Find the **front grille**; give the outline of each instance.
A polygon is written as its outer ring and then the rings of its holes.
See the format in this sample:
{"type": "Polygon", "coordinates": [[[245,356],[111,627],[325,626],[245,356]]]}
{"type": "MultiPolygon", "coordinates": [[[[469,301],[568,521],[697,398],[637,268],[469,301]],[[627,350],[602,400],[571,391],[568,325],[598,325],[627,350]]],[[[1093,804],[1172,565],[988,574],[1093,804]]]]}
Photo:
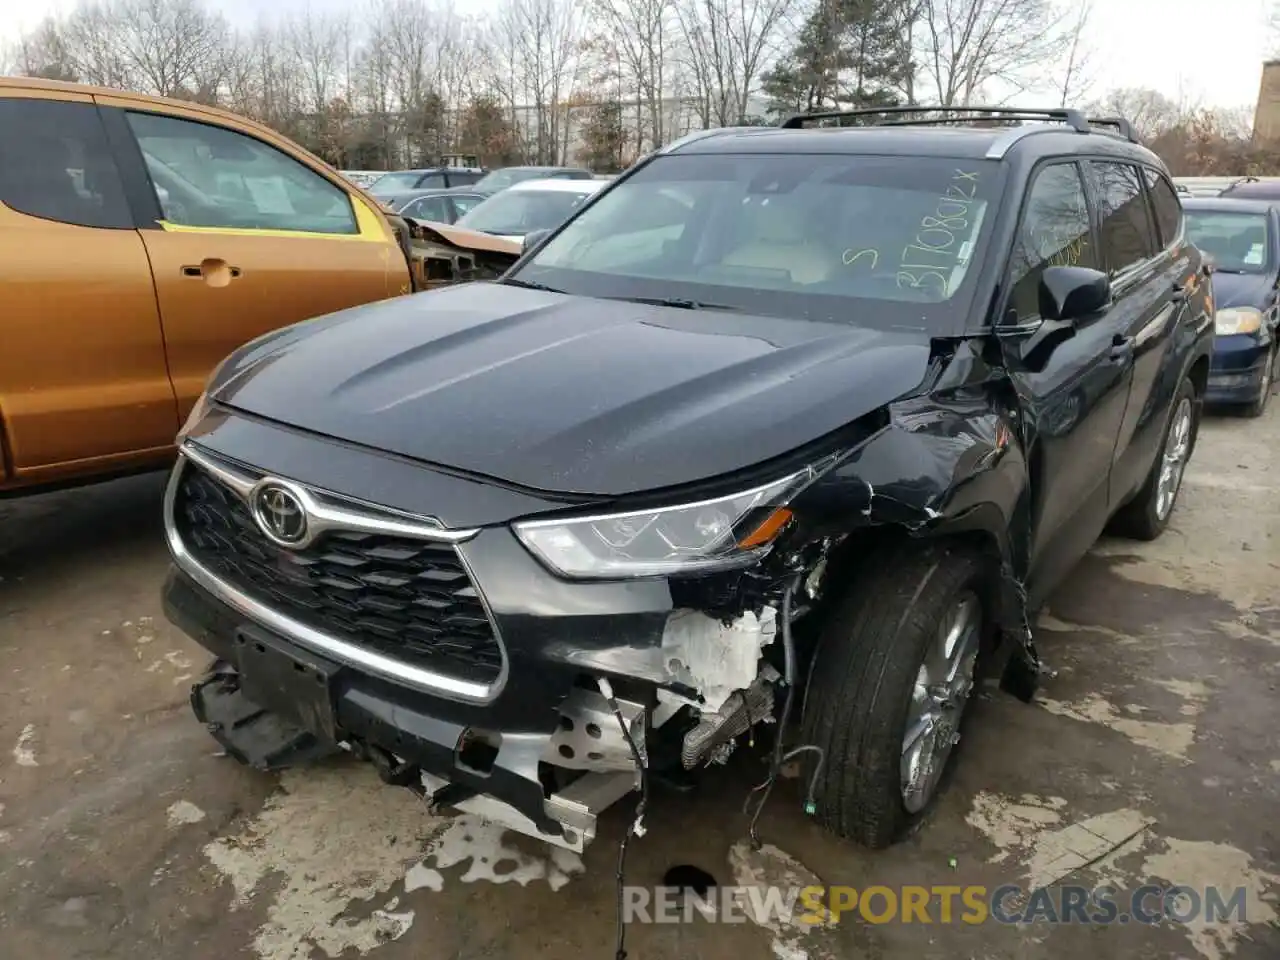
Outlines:
{"type": "Polygon", "coordinates": [[[500,675],[502,657],[500,646],[476,589],[453,546],[405,537],[336,530],[326,532],[302,551],[277,547],[261,533],[244,502],[225,486],[192,465],[185,466],[174,501],[174,523],[187,551],[214,575],[258,601],[310,627],[408,663],[472,682],[491,683],[500,675]]]}

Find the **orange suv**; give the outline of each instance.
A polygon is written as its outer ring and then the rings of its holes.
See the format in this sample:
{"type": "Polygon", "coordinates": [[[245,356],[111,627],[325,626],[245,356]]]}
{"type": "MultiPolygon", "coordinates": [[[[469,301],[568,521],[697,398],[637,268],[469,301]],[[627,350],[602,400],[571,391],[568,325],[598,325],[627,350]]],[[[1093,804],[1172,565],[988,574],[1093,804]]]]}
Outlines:
{"type": "MultiPolygon", "coordinates": [[[[428,286],[422,256],[413,271],[413,245],[404,221],[388,217],[370,197],[313,155],[261,125],[221,110],[129,93],[28,78],[0,78],[0,348],[0,493],[22,492],[163,466],[173,457],[173,439],[217,363],[233,349],[258,335],[298,321],[428,286]]],[[[439,244],[441,235],[414,227],[414,237],[439,244]]]]}

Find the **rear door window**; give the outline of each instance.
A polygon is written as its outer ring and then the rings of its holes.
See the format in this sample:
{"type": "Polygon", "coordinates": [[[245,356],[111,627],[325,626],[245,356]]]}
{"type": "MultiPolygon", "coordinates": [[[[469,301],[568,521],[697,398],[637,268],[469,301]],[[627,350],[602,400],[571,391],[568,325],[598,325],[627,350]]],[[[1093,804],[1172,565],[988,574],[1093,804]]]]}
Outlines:
{"type": "Polygon", "coordinates": [[[450,198],[456,211],[456,216],[460,217],[464,215],[486,198],[481,195],[464,194],[466,195],[455,195],[450,198]]]}
{"type": "Polygon", "coordinates": [[[1165,177],[1152,168],[1142,168],[1159,232],[1161,246],[1168,247],[1179,234],[1182,224],[1182,208],[1175,189],[1165,177]]]}
{"type": "Polygon", "coordinates": [[[1091,161],[1090,166],[1098,197],[1101,240],[1106,266],[1113,274],[1121,272],[1152,257],[1159,248],[1137,167],[1127,163],[1107,161],[1091,161]]]}
{"type": "Polygon", "coordinates": [[[421,198],[413,202],[403,211],[403,215],[414,218],[438,222],[450,222],[446,198],[441,196],[421,198]]]}
{"type": "Polygon", "coordinates": [[[447,186],[445,174],[441,173],[430,173],[422,176],[415,185],[419,189],[432,189],[443,188],[447,186]]]}
{"type": "Polygon", "coordinates": [[[348,193],[284,153],[256,139],[222,127],[155,114],[128,113],[128,122],[142,150],[165,220],[179,226],[287,231],[345,235],[357,234],[359,229],[348,193]]]}
{"type": "Polygon", "coordinates": [[[0,97],[0,201],[12,209],[31,216],[84,227],[130,229],[135,226],[97,108],[89,103],[0,97]]]}

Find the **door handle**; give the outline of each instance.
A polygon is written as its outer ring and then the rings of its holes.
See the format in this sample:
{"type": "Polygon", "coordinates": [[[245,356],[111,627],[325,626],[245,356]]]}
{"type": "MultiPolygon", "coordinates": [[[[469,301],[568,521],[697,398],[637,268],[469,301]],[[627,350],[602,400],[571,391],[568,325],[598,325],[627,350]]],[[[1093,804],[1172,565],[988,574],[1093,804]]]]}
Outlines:
{"type": "Polygon", "coordinates": [[[1119,362],[1129,359],[1134,354],[1134,338],[1117,334],[1113,338],[1112,345],[1109,352],[1111,360],[1119,362]]]}
{"type": "Polygon", "coordinates": [[[241,276],[241,268],[227,264],[223,259],[210,258],[202,261],[198,264],[181,266],[181,275],[186,278],[201,279],[212,287],[219,287],[226,286],[232,280],[241,276]]]}
{"type": "Polygon", "coordinates": [[[1185,301],[1190,295],[1191,289],[1189,285],[1176,281],[1173,285],[1172,301],[1176,303],[1185,301]]]}

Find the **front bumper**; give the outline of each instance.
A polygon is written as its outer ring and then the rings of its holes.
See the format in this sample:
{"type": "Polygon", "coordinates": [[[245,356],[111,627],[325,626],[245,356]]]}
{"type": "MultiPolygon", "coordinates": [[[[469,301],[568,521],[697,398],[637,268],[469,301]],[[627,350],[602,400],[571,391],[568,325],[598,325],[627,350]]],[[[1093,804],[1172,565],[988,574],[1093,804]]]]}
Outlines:
{"type": "MultiPolygon", "coordinates": [[[[742,645],[752,636],[726,636],[719,621],[676,606],[667,580],[570,583],[552,576],[526,551],[506,525],[511,518],[533,512],[527,494],[500,495],[474,482],[222,411],[203,423],[199,443],[184,442],[166,495],[165,527],[174,567],[165,587],[166,616],[224,663],[230,674],[256,672],[254,649],[272,650],[271,662],[314,674],[327,692],[319,705],[310,690],[294,690],[290,672],[271,666],[272,683],[253,685],[251,703],[288,719],[325,744],[346,744],[397,772],[420,770],[427,790],[467,799],[451,804],[576,850],[591,839],[595,813],[636,786],[637,773],[630,745],[607,701],[595,690],[595,677],[608,676],[617,690],[622,717],[643,751],[649,724],[663,723],[699,693],[687,683],[688,650],[699,637],[742,645]],[[456,551],[500,646],[501,669],[477,680],[372,647],[348,630],[356,620],[309,619],[252,580],[234,582],[203,550],[191,517],[188,481],[212,478],[246,504],[256,483],[283,478],[311,493],[339,538],[352,531],[407,530],[432,548],[456,551]],[[466,526],[437,524],[418,497],[435,501],[449,517],[466,516],[466,526]],[[491,747],[487,765],[478,769],[465,755],[465,744],[479,740],[491,747]],[[494,526],[475,524],[477,504],[483,504],[494,526]],[[327,478],[323,488],[304,486],[317,473],[327,478]],[[354,498],[361,492],[377,497],[378,506],[354,498]],[[302,700],[315,708],[298,715],[302,700]]],[[[255,568],[269,580],[283,567],[329,561],[278,550],[255,568]]],[[[216,709],[206,701],[224,688],[212,683],[194,693],[198,715],[216,709]]],[[[729,686],[745,689],[755,678],[754,657],[749,676],[729,686]]]]}
{"type": "Polygon", "coordinates": [[[1251,403],[1256,399],[1266,365],[1271,361],[1271,345],[1261,343],[1251,335],[1232,335],[1217,337],[1209,377],[1205,400],[1208,404],[1244,404],[1251,403]]]}
{"type": "MultiPolygon", "coordinates": [[[[567,707],[582,731],[592,722],[610,735],[596,749],[607,750],[614,769],[585,773],[562,790],[545,789],[538,768],[548,753],[555,753],[567,742],[563,731],[483,728],[486,735],[501,745],[490,767],[478,771],[466,764],[460,747],[472,727],[437,716],[438,706],[416,693],[324,659],[248,620],[235,609],[211,595],[175,566],[167,578],[163,594],[165,616],[214,655],[221,670],[192,688],[196,715],[238,760],[265,768],[292,760],[317,758],[343,744],[376,761],[389,782],[422,789],[435,801],[480,814],[522,832],[579,852],[594,838],[596,817],[637,785],[629,756],[619,751],[616,721],[588,694],[575,695],[567,707]],[[289,663],[307,664],[306,682],[319,670],[334,681],[329,689],[332,725],[321,722],[308,725],[289,686],[281,684],[255,688],[253,702],[237,696],[236,684],[225,686],[248,656],[262,657],[245,649],[244,638],[258,637],[289,663]],[[260,719],[265,730],[252,726],[260,719]]],[[[644,737],[645,712],[639,705],[624,701],[619,705],[635,736],[644,737]]],[[[554,727],[558,713],[548,709],[554,727]]]]}

